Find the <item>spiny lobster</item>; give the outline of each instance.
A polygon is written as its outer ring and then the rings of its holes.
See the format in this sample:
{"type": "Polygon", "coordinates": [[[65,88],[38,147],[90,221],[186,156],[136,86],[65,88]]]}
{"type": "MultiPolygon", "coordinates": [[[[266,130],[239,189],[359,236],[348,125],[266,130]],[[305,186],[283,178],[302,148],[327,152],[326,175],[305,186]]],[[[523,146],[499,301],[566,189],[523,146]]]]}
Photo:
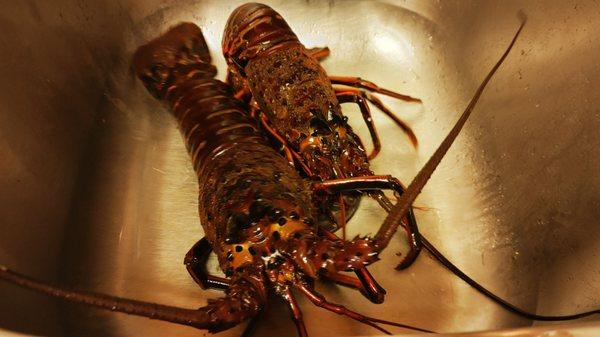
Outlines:
{"type": "MultiPolygon", "coordinates": [[[[417,143],[415,136],[407,125],[399,119],[374,96],[364,90],[335,88],[332,83],[355,87],[409,101],[420,101],[414,98],[381,88],[373,83],[356,77],[328,76],[318,61],[329,54],[328,48],[306,48],[300,41],[281,15],[268,6],[256,3],[247,3],[235,9],[228,19],[222,41],[222,51],[228,65],[228,80],[237,90],[236,96],[244,101],[263,128],[282,148],[290,163],[297,166],[302,173],[314,181],[326,181],[330,193],[315,198],[321,206],[321,213],[326,215],[328,210],[339,210],[339,215],[331,217],[343,228],[347,216],[353,213],[360,199],[360,190],[364,190],[388,212],[392,209],[392,202],[381,192],[373,187],[393,189],[399,196],[405,191],[399,180],[391,176],[375,176],[369,167],[369,161],[379,152],[381,145],[366,101],[371,102],[397,123],[409,136],[413,144],[417,143]],[[373,151],[368,157],[360,139],[353,131],[346,117],[341,113],[340,103],[357,102],[370,132],[374,147],[373,151]]],[[[494,294],[464,273],[435,248],[419,231],[412,209],[408,209],[405,218],[401,219],[408,236],[409,250],[396,269],[404,269],[411,265],[418,256],[422,246],[445,267],[477,290],[509,311],[530,319],[539,320],[561,320],[577,318],[573,315],[561,316],[547,316],[530,313],[511,304],[494,294]]],[[[378,303],[383,300],[384,289],[371,287],[365,282],[365,289],[373,289],[366,293],[371,301],[378,303]]],[[[523,15],[522,22],[503,58],[513,45],[526,22],[523,15]]]]}
{"type": "MultiPolygon", "coordinates": [[[[184,22],[137,50],[134,57],[135,72],[152,95],[168,104],[177,119],[198,178],[200,190],[199,212],[205,236],[186,256],[185,262],[194,279],[203,287],[213,286],[226,289],[226,295],[197,310],[186,309],[85,292],[68,290],[43,283],[4,268],[0,268],[0,278],[65,299],[115,311],[183,324],[215,332],[224,330],[256,316],[266,305],[268,294],[275,293],[287,302],[300,336],[308,336],[301,312],[292,291],[296,289],[316,305],[374,327],[386,333],[377,323],[425,331],[430,331],[362,315],[337,304],[329,302],[314,289],[314,281],[321,277],[347,284],[348,277],[338,273],[364,267],[378,260],[378,255],[388,243],[389,228],[373,237],[358,237],[348,242],[326,234],[313,223],[316,213],[312,202],[313,184],[299,175],[266,141],[228,85],[214,79],[216,68],[212,65],[208,49],[200,29],[194,24],[184,22]],[[216,253],[227,278],[207,274],[203,264],[211,248],[216,253]]],[[[323,191],[328,189],[327,184],[320,184],[323,191]]]]}
{"type": "MultiPolygon", "coordinates": [[[[303,174],[316,181],[337,179],[341,183],[357,186],[331,194],[323,194],[317,199],[322,221],[329,224],[333,218],[343,230],[346,220],[353,214],[360,200],[361,193],[356,190],[361,186],[384,185],[401,195],[403,187],[399,180],[390,176],[375,176],[369,167],[369,161],[380,151],[381,145],[367,101],[375,104],[406,131],[415,146],[418,141],[411,129],[384,106],[380,100],[365,91],[333,88],[332,83],[359,87],[408,101],[418,102],[418,99],[381,88],[371,82],[359,78],[327,76],[318,59],[327,56],[330,51],[326,48],[306,49],[280,14],[266,5],[251,3],[238,7],[230,16],[226,25],[222,43],[222,50],[228,64],[228,80],[237,90],[236,96],[249,104],[252,115],[258,119],[265,130],[281,144],[290,163],[296,164],[303,174]],[[342,114],[340,103],[357,103],[369,130],[374,147],[373,152],[368,156],[362,142],[348,123],[348,118],[342,114]]],[[[415,260],[421,249],[417,224],[411,209],[402,223],[408,234],[410,250],[398,267],[400,269],[407,267],[415,260]]],[[[371,190],[366,192],[388,210],[393,204],[381,191],[371,190]]]]}

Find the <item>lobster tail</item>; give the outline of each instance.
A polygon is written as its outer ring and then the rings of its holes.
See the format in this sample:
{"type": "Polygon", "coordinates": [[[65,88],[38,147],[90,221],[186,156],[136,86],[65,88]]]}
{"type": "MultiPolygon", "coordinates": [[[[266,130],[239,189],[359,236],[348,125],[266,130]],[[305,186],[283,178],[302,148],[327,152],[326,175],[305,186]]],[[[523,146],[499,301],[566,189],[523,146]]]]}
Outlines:
{"type": "Polygon", "coordinates": [[[302,46],[297,37],[280,14],[268,6],[256,3],[247,3],[235,9],[230,16],[227,22],[222,43],[222,50],[225,57],[229,63],[229,67],[234,66],[240,71],[242,71],[249,60],[260,55],[263,55],[286,46],[293,45],[302,46]]]}
{"type": "Polygon", "coordinates": [[[243,106],[234,98],[230,87],[219,81],[213,80],[217,70],[212,64],[208,48],[199,27],[191,23],[182,23],[172,28],[163,35],[138,48],[134,56],[134,66],[136,73],[146,87],[156,98],[168,102],[173,113],[179,123],[188,151],[192,157],[194,168],[199,175],[202,170],[201,164],[211,163],[210,158],[241,141],[250,142],[263,142],[256,127],[251,123],[243,106]]]}
{"type": "Polygon", "coordinates": [[[213,162],[214,157],[234,146],[239,142],[247,142],[260,144],[264,142],[258,131],[257,127],[249,120],[247,113],[238,100],[234,99],[230,87],[221,82],[212,80],[197,80],[187,81],[170,90],[167,95],[173,113],[178,120],[181,132],[185,139],[186,146],[192,158],[193,166],[199,177],[204,176],[206,166],[213,162]]]}
{"type": "Polygon", "coordinates": [[[142,81],[148,90],[155,98],[164,99],[168,90],[182,81],[193,79],[211,79],[216,76],[217,70],[211,63],[211,59],[208,47],[199,27],[191,23],[180,23],[161,36],[138,48],[133,56],[133,67],[136,74],[142,81]]]}

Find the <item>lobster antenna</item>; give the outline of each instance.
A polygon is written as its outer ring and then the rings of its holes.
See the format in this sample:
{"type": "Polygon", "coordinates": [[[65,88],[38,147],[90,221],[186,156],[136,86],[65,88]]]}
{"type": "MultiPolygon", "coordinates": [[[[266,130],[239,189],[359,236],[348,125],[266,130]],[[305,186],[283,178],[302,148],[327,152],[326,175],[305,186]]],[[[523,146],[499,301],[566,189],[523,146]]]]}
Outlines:
{"type": "Polygon", "coordinates": [[[77,303],[84,304],[98,308],[133,315],[195,327],[201,329],[212,329],[218,326],[218,322],[209,320],[209,306],[195,310],[129,299],[113,296],[83,291],[70,290],[43,282],[34,279],[11,270],[4,266],[0,266],[0,279],[28,289],[40,292],[55,297],[77,303]]]}
{"type": "Polygon", "coordinates": [[[498,304],[505,309],[511,312],[531,320],[546,321],[561,321],[577,319],[600,313],[600,309],[584,312],[569,315],[557,316],[538,315],[538,314],[528,312],[510,303],[496,295],[492,292],[467,275],[451,262],[428,241],[423,237],[421,237],[424,246],[439,262],[464,281],[478,291],[498,304]]]}
{"type": "Polygon", "coordinates": [[[470,115],[488,83],[508,55],[515,43],[526,21],[525,16],[521,16],[521,23],[519,28],[504,53],[493,67],[479,86],[471,100],[459,119],[443,141],[398,200],[396,205],[392,208],[374,238],[379,252],[386,247],[397,230],[399,225],[410,209],[411,206],[459,134],[470,115]]]}
{"type": "MultiPolygon", "coordinates": [[[[386,247],[397,229],[401,219],[405,217],[414,201],[458,135],[474,108],[486,86],[505,59],[513,47],[527,20],[525,15],[521,10],[518,14],[521,21],[520,26],[508,47],[480,85],[474,95],[469,104],[455,125],[432,156],[398,200],[397,204],[392,208],[380,229],[374,238],[380,251],[386,247]]],[[[600,309],[568,315],[558,316],[548,316],[531,313],[517,307],[496,295],[478,283],[463,272],[459,268],[446,258],[424,237],[419,237],[425,247],[435,258],[452,272],[474,288],[507,310],[529,319],[543,321],[560,321],[577,319],[596,314],[600,314],[600,309]]]]}

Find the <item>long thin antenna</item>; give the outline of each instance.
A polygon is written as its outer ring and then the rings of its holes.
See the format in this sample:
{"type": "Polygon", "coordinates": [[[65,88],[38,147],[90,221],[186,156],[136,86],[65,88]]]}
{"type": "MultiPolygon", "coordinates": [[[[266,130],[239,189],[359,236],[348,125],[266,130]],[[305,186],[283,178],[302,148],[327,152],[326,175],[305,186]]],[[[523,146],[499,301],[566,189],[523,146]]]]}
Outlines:
{"type": "Polygon", "coordinates": [[[521,25],[504,53],[487,75],[476,91],[470,102],[452,129],[422,169],[418,173],[406,190],[398,200],[397,204],[393,207],[374,238],[380,251],[386,247],[397,230],[402,220],[408,212],[412,204],[439,164],[459,134],[474,108],[486,86],[497,70],[503,62],[513,47],[525,24],[526,18],[521,15],[521,25]]]}
{"type": "MultiPolygon", "coordinates": [[[[439,164],[460,132],[470,115],[488,83],[507,56],[513,47],[527,20],[523,12],[518,12],[521,20],[521,25],[504,53],[491,70],[478,88],[469,104],[455,125],[431,157],[399,199],[396,205],[390,210],[389,214],[375,237],[379,251],[385,248],[395,233],[401,221],[407,214],[412,204],[439,164]]],[[[562,316],[548,316],[531,313],[517,307],[496,295],[471,278],[445,257],[424,237],[419,237],[424,246],[438,261],[452,272],[474,288],[507,310],[529,319],[543,321],[560,321],[577,319],[596,314],[600,314],[600,309],[562,316]]]]}
{"type": "Polygon", "coordinates": [[[220,322],[216,321],[211,313],[215,311],[213,307],[209,305],[199,309],[188,309],[135,300],[102,294],[83,291],[72,290],[48,284],[18,273],[0,265],[0,280],[4,280],[19,286],[55,297],[73,302],[87,305],[102,309],[164,321],[196,327],[196,328],[213,330],[229,322],[220,322]]]}

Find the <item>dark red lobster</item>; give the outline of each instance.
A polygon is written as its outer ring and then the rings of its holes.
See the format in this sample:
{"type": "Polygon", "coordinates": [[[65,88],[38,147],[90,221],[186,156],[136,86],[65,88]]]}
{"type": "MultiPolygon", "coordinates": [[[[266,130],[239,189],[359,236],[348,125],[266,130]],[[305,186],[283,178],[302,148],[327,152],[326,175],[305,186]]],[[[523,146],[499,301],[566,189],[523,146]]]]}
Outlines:
{"type": "MultiPolygon", "coordinates": [[[[332,218],[343,229],[346,221],[355,211],[361,196],[359,189],[367,189],[371,186],[383,186],[402,194],[403,186],[396,178],[389,176],[375,176],[369,167],[368,159],[373,158],[380,150],[381,144],[366,101],[372,102],[389,116],[406,131],[414,145],[417,139],[409,127],[392,113],[375,97],[361,90],[333,89],[332,83],[358,87],[409,101],[419,100],[381,88],[372,83],[359,78],[343,77],[328,77],[317,59],[328,55],[328,48],[306,49],[280,15],[268,6],[254,3],[249,3],[239,7],[231,14],[226,26],[222,43],[223,52],[228,64],[228,80],[238,91],[235,95],[249,104],[253,116],[257,117],[266,131],[283,146],[286,157],[313,181],[336,180],[335,193],[323,194],[314,199],[321,215],[319,223],[331,223],[332,218]],[[360,139],[354,132],[341,111],[340,104],[349,102],[358,104],[370,132],[374,147],[373,152],[368,156],[360,139]]],[[[418,228],[411,209],[403,222],[409,238],[410,251],[397,268],[405,268],[415,260],[421,249],[418,228]]],[[[367,190],[367,194],[375,199],[388,211],[393,203],[379,190],[367,190]]]]}
{"type": "MultiPolygon", "coordinates": [[[[416,146],[416,138],[408,126],[399,119],[374,96],[363,90],[335,88],[331,84],[340,84],[368,90],[408,101],[419,100],[381,88],[371,82],[353,77],[328,76],[318,61],[329,54],[328,48],[317,48],[307,49],[298,39],[281,15],[266,5],[255,3],[247,3],[235,9],[228,19],[222,43],[223,53],[228,64],[228,81],[237,89],[236,96],[244,101],[250,108],[252,116],[258,119],[264,130],[281,146],[288,160],[310,179],[324,183],[315,187],[327,186],[329,191],[315,197],[322,217],[328,215],[331,209],[335,211],[325,222],[335,219],[338,225],[343,227],[347,218],[356,210],[362,190],[375,199],[389,212],[392,208],[392,203],[378,188],[393,189],[397,195],[404,193],[404,187],[399,180],[391,176],[375,176],[369,167],[369,160],[379,152],[381,145],[366,101],[370,101],[398,124],[409,136],[416,146]],[[340,103],[357,103],[370,132],[374,147],[373,153],[367,156],[362,143],[341,112],[340,103]]],[[[417,257],[422,245],[442,264],[456,275],[480,292],[513,313],[535,320],[562,320],[575,318],[575,316],[543,316],[527,312],[503,300],[465,274],[442,254],[420,233],[412,211],[409,207],[404,218],[399,220],[407,232],[410,250],[396,268],[403,269],[411,265],[417,257]]],[[[383,301],[384,290],[373,281],[360,277],[363,282],[364,293],[375,303],[383,301]]],[[[525,22],[525,17],[509,48],[514,44],[525,22]]]]}

